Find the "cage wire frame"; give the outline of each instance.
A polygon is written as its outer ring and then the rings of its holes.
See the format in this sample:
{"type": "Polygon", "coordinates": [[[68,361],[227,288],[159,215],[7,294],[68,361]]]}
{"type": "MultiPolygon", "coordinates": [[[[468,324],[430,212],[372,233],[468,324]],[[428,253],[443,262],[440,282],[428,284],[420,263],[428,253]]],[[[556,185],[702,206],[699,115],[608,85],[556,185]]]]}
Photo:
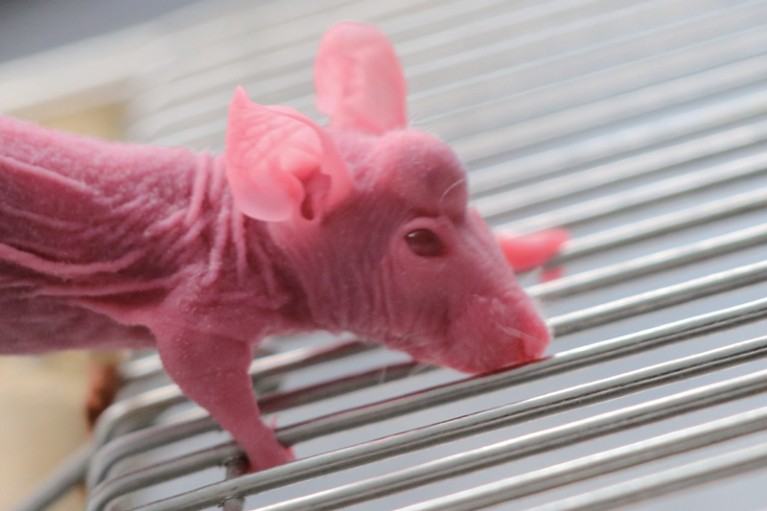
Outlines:
{"type": "MultiPolygon", "coordinates": [[[[120,367],[127,388],[140,387],[105,411],[94,433],[93,445],[78,453],[46,491],[52,496],[87,466],[88,510],[124,509],[128,498],[162,481],[174,481],[213,467],[224,467],[218,480],[130,507],[142,511],[207,509],[330,510],[360,504],[373,507],[377,499],[517,460],[524,460],[620,432],[763,395],[767,387],[767,369],[758,365],[767,351],[767,337],[755,334],[767,318],[765,243],[767,228],[767,1],[658,0],[639,3],[619,0],[425,0],[407,1],[291,0],[254,5],[231,1],[216,14],[169,17],[160,26],[165,35],[147,49],[130,111],[132,137],[147,142],[219,149],[233,84],[242,83],[260,103],[290,104],[319,118],[312,105],[311,62],[320,33],[343,17],[374,21],[392,38],[406,68],[414,123],[445,138],[468,166],[473,203],[493,226],[521,233],[563,225],[575,235],[548,268],[565,268],[564,276],[540,282],[527,278],[527,291],[552,311],[548,321],[555,336],[548,358],[483,376],[452,378],[277,427],[278,438],[287,445],[296,445],[448,404],[456,411],[447,419],[395,431],[382,431],[368,440],[327,450],[264,472],[243,475],[239,448],[229,441],[132,467],[129,461],[162,447],[218,428],[200,408],[185,409],[158,421],[186,400],[174,385],[153,383],[162,372],[157,356],[142,357],[120,367]],[[374,475],[363,473],[333,487],[272,502],[254,502],[246,497],[494,431],[541,422],[539,428],[374,475]],[[559,387],[476,410],[462,407],[464,400],[547,380],[559,387]],[[571,411],[667,387],[669,392],[556,424],[545,421],[571,411]],[[715,345],[661,361],[653,353],[719,333],[734,332],[715,345]],[[584,379],[579,371],[639,356],[638,366],[619,366],[614,374],[584,379]],[[681,390],[669,386],[704,375],[714,378],[681,390]],[[736,374],[726,370],[745,366],[755,369],[736,374]]],[[[766,468],[766,407],[741,405],[734,413],[569,458],[564,455],[540,467],[399,505],[400,511],[465,510],[514,505],[537,510],[610,509],[621,506],[660,505],[665,495],[766,468]],[[666,461],[740,439],[752,439],[751,444],[673,466],[666,461]],[[629,469],[661,460],[657,470],[637,475],[629,469]],[[624,479],[601,481],[600,476],[626,473],[624,479]]],[[[344,339],[277,352],[255,359],[250,369],[264,412],[273,414],[446,370],[402,362],[281,389],[281,377],[381,352],[360,340],[344,339]]],[[[746,504],[767,505],[766,497],[746,504]]]]}

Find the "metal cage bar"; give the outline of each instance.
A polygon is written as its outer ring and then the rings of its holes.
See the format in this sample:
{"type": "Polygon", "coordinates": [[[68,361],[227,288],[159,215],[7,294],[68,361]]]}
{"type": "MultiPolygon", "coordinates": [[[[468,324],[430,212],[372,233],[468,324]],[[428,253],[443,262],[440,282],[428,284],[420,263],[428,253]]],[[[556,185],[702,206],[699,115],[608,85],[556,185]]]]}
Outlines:
{"type": "MultiPolygon", "coordinates": [[[[764,430],[767,426],[767,408],[760,408],[678,431],[536,471],[449,496],[400,509],[399,511],[472,511],[581,480],[692,450],[764,430]]],[[[655,492],[672,481],[674,486],[679,483],[679,468],[664,474],[667,478],[655,474],[640,490],[656,497],[655,492]]],[[[704,463],[705,471],[700,471],[700,462],[696,463],[695,470],[690,473],[690,467],[682,468],[685,481],[692,479],[697,485],[703,482],[701,475],[713,472],[719,464],[708,461],[704,463]]],[[[599,505],[607,505],[607,492],[601,496],[592,494],[577,505],[569,498],[566,506],[581,506],[574,509],[597,509],[599,505]]],[[[617,491],[610,492],[611,505],[632,503],[640,489],[635,487],[630,490],[631,501],[625,493],[618,498],[617,491]]],[[[734,461],[748,465],[741,456],[728,460],[728,465],[734,461]]],[[[765,456],[761,449],[757,449],[757,457],[765,456]]]]}

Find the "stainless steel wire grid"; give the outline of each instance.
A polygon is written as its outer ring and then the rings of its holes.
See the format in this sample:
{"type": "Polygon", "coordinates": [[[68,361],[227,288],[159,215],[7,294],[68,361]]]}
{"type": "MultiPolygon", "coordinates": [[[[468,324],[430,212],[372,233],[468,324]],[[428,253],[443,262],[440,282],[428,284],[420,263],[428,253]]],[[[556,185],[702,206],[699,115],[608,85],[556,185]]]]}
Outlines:
{"type": "Polygon", "coordinates": [[[261,473],[242,475],[235,446],[163,376],[157,357],[147,355],[121,367],[126,383],[122,399],[108,410],[97,427],[88,472],[89,510],[308,510],[641,509],[760,509],[767,506],[767,363],[767,2],[722,0],[388,0],[293,0],[281,2],[214,4],[165,21],[162,41],[147,51],[131,112],[133,137],[154,143],[221,149],[226,109],[234,85],[242,83],[259,103],[289,104],[313,115],[311,63],[321,32],[341,18],[373,21],[391,36],[406,68],[413,124],[447,139],[469,167],[473,202],[494,226],[520,232],[565,225],[575,236],[553,264],[563,273],[554,279],[549,271],[521,276],[531,294],[540,299],[556,337],[545,360],[489,375],[469,378],[447,370],[421,366],[357,340],[314,336],[270,340],[270,353],[254,361],[251,371],[265,410],[275,417],[281,441],[295,446],[299,461],[261,473]]]}

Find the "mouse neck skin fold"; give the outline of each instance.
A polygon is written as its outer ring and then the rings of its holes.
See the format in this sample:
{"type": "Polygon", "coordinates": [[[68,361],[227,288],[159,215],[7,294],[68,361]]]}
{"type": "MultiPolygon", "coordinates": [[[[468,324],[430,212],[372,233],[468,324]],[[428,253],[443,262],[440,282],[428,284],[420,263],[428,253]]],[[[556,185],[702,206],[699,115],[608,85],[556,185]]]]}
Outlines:
{"type": "Polygon", "coordinates": [[[343,225],[353,213],[345,208],[355,209],[353,203],[332,213],[330,218],[319,218],[294,224],[262,221],[251,219],[238,210],[226,181],[224,157],[212,157],[203,154],[199,156],[206,168],[196,180],[208,182],[194,189],[205,190],[199,198],[194,192],[189,207],[189,216],[196,219],[182,230],[187,232],[196,231],[204,242],[204,248],[198,249],[196,259],[180,267],[181,280],[187,282],[185,293],[195,297],[196,314],[208,309],[217,332],[234,338],[246,330],[254,339],[271,334],[322,329],[334,332],[353,330],[368,321],[365,312],[369,300],[363,294],[375,286],[368,279],[375,261],[365,257],[364,243],[352,244],[349,237],[338,232],[348,229],[343,225]]]}
{"type": "Polygon", "coordinates": [[[381,279],[380,264],[380,255],[384,241],[387,221],[379,215],[380,229],[370,226],[370,231],[358,232],[355,218],[364,208],[355,200],[343,205],[328,218],[316,219],[283,225],[279,223],[268,225],[267,229],[281,254],[282,266],[277,268],[291,289],[291,304],[284,309],[298,324],[307,328],[321,329],[333,332],[351,331],[360,334],[368,334],[371,326],[381,324],[381,320],[375,316],[380,310],[386,295],[384,291],[388,283],[381,279]]]}
{"type": "Polygon", "coordinates": [[[0,252],[0,279],[5,283],[0,297],[0,327],[3,331],[3,351],[18,353],[75,347],[74,343],[93,348],[146,346],[152,342],[147,330],[138,331],[132,327],[191,321],[198,330],[224,333],[231,338],[257,338],[267,331],[295,326],[293,321],[282,322],[282,309],[292,318],[301,317],[301,292],[279,248],[273,243],[264,224],[248,220],[234,206],[224,170],[222,158],[185,149],[117,143],[63,133],[6,117],[0,117],[0,252]]]}
{"type": "Polygon", "coordinates": [[[186,208],[186,220],[176,227],[174,237],[177,243],[189,243],[184,249],[185,261],[175,265],[177,286],[166,301],[167,308],[179,323],[187,321],[189,313],[199,318],[198,328],[220,336],[256,342],[265,335],[317,328],[307,312],[305,291],[293,262],[282,247],[273,239],[269,224],[249,218],[236,207],[226,179],[225,162],[222,156],[198,154],[198,167],[194,176],[191,197],[186,208]]]}
{"type": "Polygon", "coordinates": [[[352,192],[343,201],[329,209],[319,211],[311,218],[297,217],[288,221],[265,224],[271,238],[282,253],[287,264],[283,267],[292,276],[288,279],[300,289],[294,289],[292,313],[308,326],[334,332],[348,331],[382,342],[388,331],[396,293],[388,276],[391,272],[383,271],[385,254],[390,250],[392,237],[413,213],[403,198],[389,194],[391,182],[397,178],[396,173],[382,173],[379,159],[380,137],[333,129],[332,135],[352,178],[352,192]]]}

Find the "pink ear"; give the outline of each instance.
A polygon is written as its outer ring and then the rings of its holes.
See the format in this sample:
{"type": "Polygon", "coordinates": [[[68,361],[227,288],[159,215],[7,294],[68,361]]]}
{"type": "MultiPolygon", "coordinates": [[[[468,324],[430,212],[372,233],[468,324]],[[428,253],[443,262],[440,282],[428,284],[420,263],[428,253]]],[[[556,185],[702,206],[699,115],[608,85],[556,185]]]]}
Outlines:
{"type": "Polygon", "coordinates": [[[315,64],[315,83],[317,91],[317,106],[320,111],[331,117],[331,126],[344,129],[352,129],[373,134],[381,134],[390,130],[407,127],[406,100],[406,85],[400,64],[391,44],[384,34],[370,24],[348,23],[340,24],[329,30],[321,41],[315,64]]]}
{"type": "Polygon", "coordinates": [[[350,192],[352,184],[345,164],[329,136],[320,126],[291,108],[285,107],[265,107],[250,101],[245,90],[238,86],[229,109],[229,118],[226,139],[226,163],[228,180],[236,203],[243,213],[255,219],[265,221],[284,221],[299,215],[309,219],[332,208],[350,192]]]}
{"type": "Polygon", "coordinates": [[[500,232],[494,233],[508,262],[514,271],[519,272],[529,271],[544,264],[558,254],[563,246],[569,239],[569,234],[565,229],[553,228],[547,230],[520,236],[516,236],[500,232]]]}

